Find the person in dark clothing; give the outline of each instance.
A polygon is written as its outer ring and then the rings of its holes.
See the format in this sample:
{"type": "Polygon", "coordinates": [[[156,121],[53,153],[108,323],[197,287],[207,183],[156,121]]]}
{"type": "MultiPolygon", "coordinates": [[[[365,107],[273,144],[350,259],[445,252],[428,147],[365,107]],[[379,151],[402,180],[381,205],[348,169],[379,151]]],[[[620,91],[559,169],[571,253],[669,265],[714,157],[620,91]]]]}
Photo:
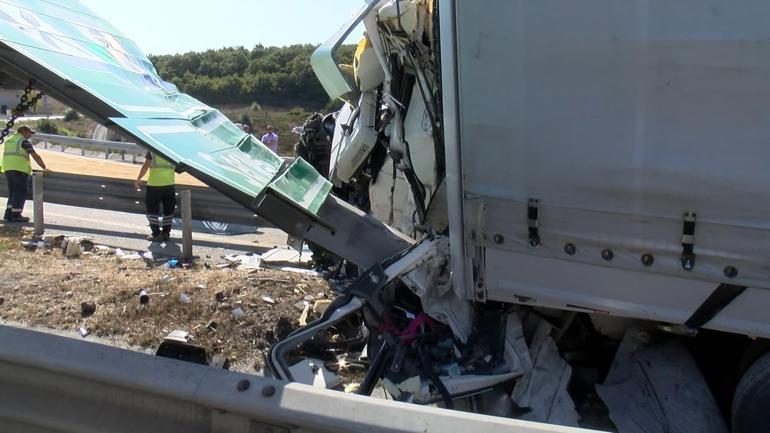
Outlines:
{"type": "Polygon", "coordinates": [[[160,156],[152,152],[146,152],[145,161],[141,168],[134,185],[136,189],[140,189],[142,177],[149,171],[147,183],[145,201],[148,219],[151,232],[147,239],[153,242],[168,241],[170,236],[171,227],[176,204],[175,181],[175,168],[173,164],[160,156]]]}
{"type": "Polygon", "coordinates": [[[1,166],[7,180],[9,193],[3,220],[10,222],[28,222],[30,218],[22,216],[24,204],[26,200],[28,179],[32,172],[30,161],[31,156],[42,169],[48,170],[42,159],[35,151],[30,141],[31,136],[37,132],[28,126],[24,125],[18,128],[17,132],[7,137],[4,141],[3,157],[1,166]]]}

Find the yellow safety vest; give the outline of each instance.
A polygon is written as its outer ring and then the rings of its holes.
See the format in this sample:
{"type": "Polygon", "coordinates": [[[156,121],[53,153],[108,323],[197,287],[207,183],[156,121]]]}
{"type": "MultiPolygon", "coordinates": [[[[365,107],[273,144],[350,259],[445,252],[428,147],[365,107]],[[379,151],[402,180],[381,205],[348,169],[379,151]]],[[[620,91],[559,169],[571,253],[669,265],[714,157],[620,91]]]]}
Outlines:
{"type": "Polygon", "coordinates": [[[149,172],[147,186],[167,186],[175,184],[175,166],[171,163],[153,152],[151,152],[152,157],[149,172]]]}
{"type": "Polygon", "coordinates": [[[14,133],[6,138],[4,142],[3,158],[1,166],[3,171],[19,171],[30,175],[32,171],[28,152],[21,146],[24,137],[18,133],[14,133]]]}

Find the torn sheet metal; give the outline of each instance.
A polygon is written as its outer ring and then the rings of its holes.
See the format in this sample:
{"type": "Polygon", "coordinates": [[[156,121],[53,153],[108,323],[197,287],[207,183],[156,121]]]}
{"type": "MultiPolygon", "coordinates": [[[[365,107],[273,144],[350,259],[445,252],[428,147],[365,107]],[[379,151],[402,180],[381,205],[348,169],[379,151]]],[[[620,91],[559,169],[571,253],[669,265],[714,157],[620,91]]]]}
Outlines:
{"type": "Polygon", "coordinates": [[[609,409],[609,416],[621,433],[729,433],[726,425],[711,393],[695,361],[682,343],[674,339],[658,344],[649,345],[650,335],[638,329],[631,329],[625,335],[604,385],[596,385],[597,393],[609,409]]]}
{"type": "Polygon", "coordinates": [[[551,327],[547,322],[541,321],[532,340],[530,347],[530,354],[533,364],[532,368],[515,386],[511,396],[513,400],[519,407],[531,410],[519,418],[524,420],[569,426],[578,426],[579,416],[574,407],[574,403],[567,390],[571,377],[572,369],[562,358],[555,343],[550,335],[551,327]]]}
{"type": "Polygon", "coordinates": [[[453,332],[461,341],[465,342],[471,333],[473,313],[471,305],[467,300],[459,296],[452,288],[452,281],[449,275],[449,239],[445,237],[440,237],[432,241],[429,249],[412,270],[403,275],[401,279],[412,291],[420,297],[424,311],[433,318],[441,322],[449,325],[453,332]]]}

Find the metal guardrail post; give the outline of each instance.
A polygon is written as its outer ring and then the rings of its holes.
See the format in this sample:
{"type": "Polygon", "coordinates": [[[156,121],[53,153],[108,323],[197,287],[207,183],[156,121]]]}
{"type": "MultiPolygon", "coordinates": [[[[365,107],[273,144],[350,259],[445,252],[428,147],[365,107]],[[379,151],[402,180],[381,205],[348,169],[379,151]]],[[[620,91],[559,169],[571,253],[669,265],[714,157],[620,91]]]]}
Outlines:
{"type": "Polygon", "coordinates": [[[44,176],[43,173],[38,172],[33,174],[32,185],[33,183],[33,215],[34,227],[33,236],[41,236],[44,232],[44,206],[43,183],[44,176]]]}
{"type": "Polygon", "coordinates": [[[192,219],[191,196],[191,190],[184,190],[180,192],[181,205],[182,227],[182,244],[183,242],[182,255],[182,259],[190,259],[193,257],[192,248],[192,219]]]}

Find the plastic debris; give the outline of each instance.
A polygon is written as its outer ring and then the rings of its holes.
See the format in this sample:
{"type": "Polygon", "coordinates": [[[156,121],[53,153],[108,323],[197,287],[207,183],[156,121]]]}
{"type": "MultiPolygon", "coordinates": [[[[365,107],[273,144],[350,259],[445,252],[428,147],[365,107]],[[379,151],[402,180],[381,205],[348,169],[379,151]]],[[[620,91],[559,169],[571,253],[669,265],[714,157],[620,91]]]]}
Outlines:
{"type": "Polygon", "coordinates": [[[139,301],[140,305],[146,305],[150,302],[150,298],[146,290],[141,290],[139,293],[139,301]]]}
{"type": "Polygon", "coordinates": [[[164,340],[169,341],[175,341],[183,343],[187,343],[188,341],[189,334],[187,331],[179,330],[174,330],[165,337],[164,340]]]}
{"type": "Polygon", "coordinates": [[[211,331],[216,332],[217,328],[218,325],[216,321],[212,320],[206,324],[206,329],[210,330],[211,331]]]}
{"type": "Polygon", "coordinates": [[[46,246],[52,248],[57,248],[61,247],[65,238],[63,234],[57,235],[44,235],[42,239],[45,245],[46,246]]]}
{"type": "Polygon", "coordinates": [[[333,388],[337,386],[341,383],[341,378],[334,373],[328,370],[320,360],[312,358],[307,358],[289,367],[289,371],[296,382],[307,384],[322,388],[333,388]]]}
{"type": "Polygon", "coordinates": [[[88,317],[94,314],[96,310],[96,304],[93,302],[82,302],[81,305],[81,317],[88,317]]]}
{"type": "Polygon", "coordinates": [[[85,338],[89,333],[87,329],[85,327],[81,326],[79,326],[77,331],[81,338],[85,338]]]}
{"type": "Polygon", "coordinates": [[[197,284],[196,287],[198,289],[205,289],[207,288],[206,284],[197,284]]]}
{"type": "Polygon", "coordinates": [[[181,293],[179,298],[182,303],[187,304],[191,302],[192,301],[190,297],[190,296],[185,293],[181,293]]]}
{"type": "Polygon", "coordinates": [[[64,252],[66,257],[70,258],[74,258],[80,256],[82,249],[80,243],[80,238],[73,237],[65,239],[66,245],[64,252]]]}
{"type": "Polygon", "coordinates": [[[178,262],[178,260],[176,259],[169,259],[164,266],[167,268],[174,268],[177,266],[178,262]]]}
{"type": "Polygon", "coordinates": [[[270,304],[275,304],[275,300],[272,297],[268,296],[262,296],[262,300],[270,304]]]}
{"type": "Polygon", "coordinates": [[[234,318],[239,319],[243,318],[245,315],[244,311],[239,307],[234,309],[231,312],[234,318]]]}
{"type": "Polygon", "coordinates": [[[309,312],[310,308],[310,304],[306,303],[302,312],[298,320],[300,326],[305,326],[307,323],[307,319],[309,312]]]}
{"type": "Polygon", "coordinates": [[[232,255],[225,256],[225,260],[228,262],[226,266],[237,266],[241,267],[245,269],[260,269],[260,256],[252,253],[248,253],[250,254],[232,255]]]}
{"type": "Polygon", "coordinates": [[[316,300],[313,305],[313,312],[320,315],[324,314],[324,313],[328,308],[332,301],[327,299],[319,299],[321,300],[316,300]]]}

